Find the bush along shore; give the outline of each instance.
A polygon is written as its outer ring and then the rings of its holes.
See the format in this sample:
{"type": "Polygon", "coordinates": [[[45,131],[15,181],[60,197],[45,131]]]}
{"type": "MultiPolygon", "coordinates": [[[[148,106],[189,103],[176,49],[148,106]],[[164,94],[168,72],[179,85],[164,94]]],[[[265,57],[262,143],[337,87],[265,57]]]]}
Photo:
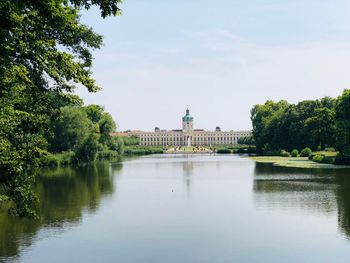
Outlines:
{"type": "Polygon", "coordinates": [[[92,153],[87,149],[85,154],[90,156],[90,160],[87,156],[82,159],[74,150],[65,151],[57,153],[53,153],[47,152],[41,156],[38,162],[38,166],[43,167],[62,167],[72,165],[77,165],[89,163],[93,162],[97,160],[114,160],[121,157],[126,156],[140,155],[161,154],[165,153],[168,147],[142,146],[138,145],[138,140],[134,138],[126,137],[127,138],[119,137],[115,137],[111,140],[115,142],[114,147],[95,151],[92,157],[92,153]]]}
{"type": "Polygon", "coordinates": [[[251,145],[243,145],[237,144],[239,145],[227,146],[216,146],[212,147],[213,151],[219,154],[254,154],[256,153],[256,149],[255,146],[251,145]]]}

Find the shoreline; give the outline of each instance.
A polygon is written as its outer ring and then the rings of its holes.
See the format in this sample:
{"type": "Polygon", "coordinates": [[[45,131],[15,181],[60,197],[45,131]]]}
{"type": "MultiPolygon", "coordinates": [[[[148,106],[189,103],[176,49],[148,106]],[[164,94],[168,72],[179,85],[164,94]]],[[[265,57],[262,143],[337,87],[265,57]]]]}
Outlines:
{"type": "Polygon", "coordinates": [[[308,169],[350,169],[350,166],[346,165],[339,165],[320,163],[315,162],[308,159],[308,157],[292,157],[270,156],[251,156],[250,159],[255,161],[256,163],[265,164],[271,164],[272,166],[281,167],[297,168],[308,169]]]}

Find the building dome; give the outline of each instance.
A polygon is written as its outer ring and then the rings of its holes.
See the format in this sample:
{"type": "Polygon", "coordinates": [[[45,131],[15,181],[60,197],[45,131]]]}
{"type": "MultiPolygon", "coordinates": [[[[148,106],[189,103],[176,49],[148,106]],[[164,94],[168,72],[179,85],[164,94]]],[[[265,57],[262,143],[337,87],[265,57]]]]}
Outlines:
{"type": "Polygon", "coordinates": [[[217,132],[221,132],[221,129],[218,125],[215,130],[217,132]]]}
{"type": "Polygon", "coordinates": [[[186,115],[182,118],[183,122],[192,122],[193,121],[193,117],[191,116],[190,115],[189,109],[187,107],[186,111],[186,115]]]}
{"type": "Polygon", "coordinates": [[[154,131],[156,132],[160,132],[160,128],[159,127],[155,127],[154,131]]]}

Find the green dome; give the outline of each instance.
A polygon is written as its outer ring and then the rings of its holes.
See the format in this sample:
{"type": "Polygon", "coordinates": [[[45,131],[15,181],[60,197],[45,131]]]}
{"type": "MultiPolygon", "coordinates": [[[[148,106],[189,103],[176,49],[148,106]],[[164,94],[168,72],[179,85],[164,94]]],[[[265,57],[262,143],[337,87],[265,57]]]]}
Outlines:
{"type": "Polygon", "coordinates": [[[189,109],[186,110],[186,115],[182,118],[183,122],[192,122],[193,121],[193,117],[191,115],[190,117],[189,109]]]}
{"type": "Polygon", "coordinates": [[[193,117],[189,116],[185,116],[182,118],[183,122],[192,122],[193,121],[193,117]]]}

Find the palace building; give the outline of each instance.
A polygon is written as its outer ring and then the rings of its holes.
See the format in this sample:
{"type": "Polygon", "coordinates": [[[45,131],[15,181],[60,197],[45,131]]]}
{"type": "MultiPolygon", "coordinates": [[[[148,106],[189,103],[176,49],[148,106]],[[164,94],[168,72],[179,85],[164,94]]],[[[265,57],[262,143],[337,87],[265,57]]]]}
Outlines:
{"type": "Polygon", "coordinates": [[[246,137],[251,135],[251,131],[221,131],[220,127],[216,127],[215,131],[206,131],[202,129],[194,129],[194,118],[190,114],[189,110],[187,107],[186,114],[182,119],[182,129],[177,129],[168,131],[166,130],[160,130],[157,126],[153,132],[142,132],[137,135],[140,137],[140,145],[149,146],[200,146],[223,145],[234,145],[238,143],[239,138],[246,137]]]}

